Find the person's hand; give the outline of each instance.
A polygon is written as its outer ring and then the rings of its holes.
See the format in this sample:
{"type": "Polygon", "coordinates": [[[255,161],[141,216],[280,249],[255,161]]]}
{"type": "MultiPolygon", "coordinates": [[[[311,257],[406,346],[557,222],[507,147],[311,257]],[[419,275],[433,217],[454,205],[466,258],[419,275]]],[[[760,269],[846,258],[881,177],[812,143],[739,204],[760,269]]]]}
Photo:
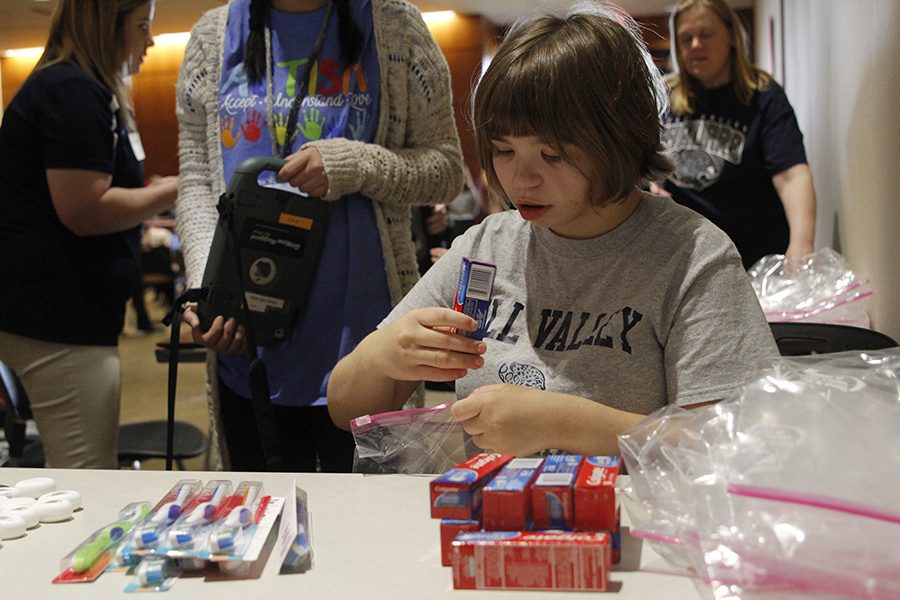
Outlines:
{"type": "Polygon", "coordinates": [[[191,333],[194,343],[198,344],[220,353],[233,354],[242,353],[245,348],[245,335],[243,326],[239,326],[234,318],[230,318],[226,321],[223,316],[217,316],[206,333],[202,332],[200,328],[200,319],[196,311],[196,303],[187,303],[184,309],[183,320],[191,329],[191,333]]]}
{"type": "Polygon", "coordinates": [[[443,247],[434,247],[429,250],[430,255],[432,263],[434,263],[448,251],[448,249],[443,247]]]}
{"type": "Polygon", "coordinates": [[[453,328],[473,332],[477,326],[476,320],[462,313],[445,308],[432,307],[413,310],[391,324],[377,331],[372,341],[376,344],[372,356],[375,368],[380,372],[397,381],[453,381],[466,375],[468,369],[480,368],[485,363],[481,355],[486,351],[486,344],[482,341],[469,338],[454,332],[453,328]]]}
{"type": "Polygon", "coordinates": [[[167,205],[162,211],[170,209],[174,206],[177,197],[178,181],[178,176],[165,176],[152,179],[149,183],[147,187],[152,189],[166,199],[167,205]]]}
{"type": "Polygon", "coordinates": [[[463,424],[464,430],[471,435],[474,443],[480,448],[494,452],[509,453],[521,456],[530,455],[550,447],[551,442],[548,438],[548,416],[553,410],[555,395],[545,391],[511,384],[494,384],[478,388],[466,398],[455,402],[451,407],[451,415],[463,424]]]}
{"type": "Polygon", "coordinates": [[[802,259],[815,251],[812,243],[805,243],[791,242],[789,245],[785,253],[786,258],[796,261],[802,262],[802,259]]]}
{"type": "Polygon", "coordinates": [[[278,173],[277,177],[278,181],[285,181],[309,196],[319,198],[325,196],[329,189],[330,184],[326,174],[322,157],[316,147],[308,146],[288,156],[287,163],[278,173]]]}
{"type": "Polygon", "coordinates": [[[661,196],[671,197],[671,193],[666,190],[659,182],[651,181],[649,184],[649,191],[653,194],[661,196]]]}
{"type": "Polygon", "coordinates": [[[447,206],[443,204],[438,204],[433,206],[432,212],[425,221],[426,232],[430,235],[437,235],[446,230],[449,226],[449,218],[447,206]]]}

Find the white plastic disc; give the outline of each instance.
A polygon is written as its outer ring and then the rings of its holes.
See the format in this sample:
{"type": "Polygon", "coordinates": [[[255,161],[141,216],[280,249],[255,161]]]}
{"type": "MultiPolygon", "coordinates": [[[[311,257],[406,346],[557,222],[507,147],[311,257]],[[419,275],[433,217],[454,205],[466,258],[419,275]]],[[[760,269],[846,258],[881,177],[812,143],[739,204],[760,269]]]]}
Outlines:
{"type": "Polygon", "coordinates": [[[55,490],[57,486],[56,481],[48,477],[38,477],[23,480],[18,482],[15,487],[19,489],[23,495],[30,496],[34,498],[38,498],[42,495],[55,490]]]}
{"type": "Polygon", "coordinates": [[[21,490],[14,486],[10,487],[0,487],[0,498],[13,498],[21,496],[22,494],[21,490]]]}
{"type": "Polygon", "coordinates": [[[82,499],[79,492],[72,490],[58,490],[47,493],[38,498],[38,502],[44,502],[56,499],[64,499],[70,502],[74,511],[80,508],[82,503],[82,499]]]}
{"type": "Polygon", "coordinates": [[[54,499],[43,502],[39,502],[34,505],[40,514],[40,521],[46,523],[58,522],[66,520],[72,516],[74,510],[71,503],[64,499],[54,499]]]}
{"type": "Polygon", "coordinates": [[[29,496],[23,496],[21,497],[11,498],[6,501],[0,508],[0,510],[5,510],[24,506],[26,507],[31,506],[37,503],[37,501],[29,496]]]}
{"type": "Polygon", "coordinates": [[[32,505],[28,506],[18,506],[10,508],[5,506],[0,507],[0,515],[16,515],[21,517],[25,522],[27,529],[30,529],[38,525],[40,518],[38,510],[32,505]]]}
{"type": "Polygon", "coordinates": [[[26,527],[26,522],[21,516],[15,515],[10,515],[5,513],[0,516],[0,539],[6,540],[20,537],[25,535],[26,527]]]}

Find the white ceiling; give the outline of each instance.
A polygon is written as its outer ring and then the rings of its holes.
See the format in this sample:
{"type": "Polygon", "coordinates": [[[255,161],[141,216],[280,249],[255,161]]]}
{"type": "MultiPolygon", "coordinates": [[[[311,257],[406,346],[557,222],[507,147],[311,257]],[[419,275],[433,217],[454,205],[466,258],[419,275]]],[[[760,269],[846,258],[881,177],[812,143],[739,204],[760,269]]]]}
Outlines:
{"type": "MultiPolygon", "coordinates": [[[[42,46],[45,42],[51,12],[57,0],[0,0],[0,51],[15,48],[42,46]]],[[[512,22],[520,15],[537,10],[557,10],[575,4],[577,0],[412,0],[422,11],[451,10],[468,14],[481,14],[494,23],[505,24],[512,22]]],[[[153,28],[155,34],[188,31],[196,20],[208,9],[224,4],[227,0],[156,0],[156,16],[153,28]]],[[[619,4],[635,16],[665,14],[675,0],[619,0],[619,4]]],[[[733,6],[748,6],[752,4],[752,0],[732,0],[733,6]]]]}

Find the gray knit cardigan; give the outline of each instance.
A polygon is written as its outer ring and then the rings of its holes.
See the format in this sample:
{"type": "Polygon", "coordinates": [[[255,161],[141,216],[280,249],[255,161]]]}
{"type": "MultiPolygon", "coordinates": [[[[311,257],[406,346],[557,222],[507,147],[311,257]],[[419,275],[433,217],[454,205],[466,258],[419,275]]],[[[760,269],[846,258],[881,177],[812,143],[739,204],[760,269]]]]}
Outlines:
{"type": "MultiPolygon", "coordinates": [[[[333,200],[357,191],[372,200],[381,242],[392,306],[396,304],[418,279],[410,221],[410,205],[448,202],[462,189],[463,177],[461,152],[452,109],[448,66],[444,57],[416,9],[403,0],[371,0],[381,84],[378,125],[373,144],[338,138],[308,142],[321,153],[330,186],[325,200],[333,200]]],[[[221,150],[218,99],[228,5],[208,11],[195,25],[186,49],[177,84],[176,109],[179,122],[180,181],[176,206],[176,229],[183,247],[189,287],[199,287],[218,217],[216,205],[225,188],[221,150]]]]}

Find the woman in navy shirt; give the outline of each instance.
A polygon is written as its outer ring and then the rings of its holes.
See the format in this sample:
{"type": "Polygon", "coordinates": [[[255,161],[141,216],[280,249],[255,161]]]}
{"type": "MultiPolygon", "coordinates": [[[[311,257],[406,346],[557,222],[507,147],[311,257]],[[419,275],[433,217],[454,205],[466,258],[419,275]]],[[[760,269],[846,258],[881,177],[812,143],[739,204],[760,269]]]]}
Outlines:
{"type": "Polygon", "coordinates": [[[797,120],[783,89],[766,73],[754,67],[747,59],[742,28],[736,15],[724,0],[684,0],[675,7],[670,22],[673,53],[678,69],[669,79],[671,110],[666,119],[663,140],[676,162],[676,172],[665,182],[665,189],[676,201],[700,213],[724,230],[737,246],[746,269],[764,256],[776,253],[798,258],[813,252],[816,206],[813,182],[797,120]]]}
{"type": "Polygon", "coordinates": [[[52,19],[49,38],[42,57],[8,107],[0,131],[0,282],[0,358],[19,374],[28,393],[50,467],[115,468],[121,377],[117,343],[139,265],[133,247],[143,221],[175,205],[177,178],[166,178],[144,188],[143,151],[134,123],[125,78],[138,71],[151,39],[154,0],[60,0],[52,19]]]}

